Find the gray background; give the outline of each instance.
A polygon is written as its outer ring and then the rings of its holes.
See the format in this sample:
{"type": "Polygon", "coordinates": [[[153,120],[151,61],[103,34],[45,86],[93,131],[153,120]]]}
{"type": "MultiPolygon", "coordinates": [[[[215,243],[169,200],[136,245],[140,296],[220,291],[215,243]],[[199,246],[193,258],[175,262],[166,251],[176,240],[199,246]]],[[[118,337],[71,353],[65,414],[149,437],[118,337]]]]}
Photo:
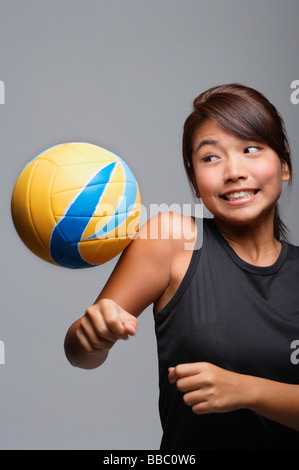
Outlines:
{"type": "Polygon", "coordinates": [[[1,296],[0,339],[5,343],[6,363],[0,366],[0,403],[1,449],[158,449],[161,433],[158,411],[158,376],[152,309],[148,308],[140,318],[138,335],[128,342],[117,344],[106,363],[99,370],[87,371],[72,368],[65,359],[63,345],[66,330],[94,300],[115,265],[116,258],[103,266],[89,270],[73,271],[52,266],[31,254],[18,238],[11,221],[10,200],[15,180],[25,164],[43,150],[58,143],[69,141],[87,141],[107,148],[119,155],[130,165],[140,184],[143,204],[147,208],[154,203],[194,203],[183,169],[181,158],[181,139],[183,122],[190,111],[193,98],[210,86],[236,81],[257,88],[275,104],[285,119],[293,153],[295,175],[292,191],[284,198],[283,213],[291,231],[291,241],[299,245],[298,204],[299,149],[298,130],[299,106],[290,103],[291,82],[299,78],[298,54],[299,34],[298,30],[299,2],[295,0],[69,0],[0,0],[0,78],[5,84],[5,104],[0,106],[1,132],[0,146],[1,164],[1,296]]]}

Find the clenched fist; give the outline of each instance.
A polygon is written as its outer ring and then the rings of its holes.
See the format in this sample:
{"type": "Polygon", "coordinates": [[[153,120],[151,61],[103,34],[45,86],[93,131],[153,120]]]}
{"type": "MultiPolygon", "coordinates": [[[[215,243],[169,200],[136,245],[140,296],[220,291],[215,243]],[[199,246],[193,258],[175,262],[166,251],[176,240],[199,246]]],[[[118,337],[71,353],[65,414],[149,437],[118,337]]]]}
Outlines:
{"type": "Polygon", "coordinates": [[[130,334],[132,337],[136,333],[138,322],[137,318],[126,311],[115,302],[109,299],[102,299],[97,303],[87,308],[85,315],[79,320],[76,332],[77,337],[81,345],[87,352],[91,353],[100,350],[110,350],[116,341],[120,339],[126,340],[130,334]]]}
{"type": "Polygon", "coordinates": [[[110,299],[102,299],[86,309],[85,315],[71,325],[65,339],[65,352],[68,359],[72,365],[87,369],[95,368],[102,364],[106,359],[111,348],[117,340],[121,339],[125,340],[136,333],[138,322],[137,318],[129,313],[114,301],[110,299]]]}

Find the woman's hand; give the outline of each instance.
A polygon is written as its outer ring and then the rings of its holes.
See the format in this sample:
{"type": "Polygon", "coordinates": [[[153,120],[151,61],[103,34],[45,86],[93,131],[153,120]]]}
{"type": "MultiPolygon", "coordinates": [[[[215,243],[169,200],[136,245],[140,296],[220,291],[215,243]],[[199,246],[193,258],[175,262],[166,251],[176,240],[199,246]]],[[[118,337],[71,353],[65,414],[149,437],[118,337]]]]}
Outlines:
{"type": "Polygon", "coordinates": [[[72,324],[66,336],[65,343],[65,352],[68,359],[72,365],[88,369],[94,368],[100,366],[106,359],[110,350],[117,340],[121,339],[125,340],[136,333],[138,322],[137,318],[126,311],[117,303],[110,299],[102,299],[86,309],[85,315],[72,324]]]}
{"type": "Polygon", "coordinates": [[[126,311],[115,302],[109,299],[101,299],[99,302],[89,307],[86,311],[85,315],[78,321],[77,326],[76,335],[79,342],[84,350],[89,353],[95,353],[101,350],[110,350],[117,340],[121,339],[126,340],[131,335],[132,337],[136,333],[138,322],[137,318],[126,311]]]}
{"type": "Polygon", "coordinates": [[[187,406],[191,406],[194,414],[220,413],[245,408],[299,432],[299,385],[288,384],[253,376],[236,373],[221,368],[209,363],[200,362],[194,363],[182,364],[169,368],[169,381],[176,384],[177,388],[184,394],[183,399],[187,406]]]}
{"type": "Polygon", "coordinates": [[[179,391],[183,392],[183,399],[186,405],[192,407],[192,411],[196,414],[217,413],[230,411],[245,407],[247,398],[246,388],[245,383],[248,376],[241,375],[221,368],[209,363],[200,362],[196,363],[182,364],[169,368],[169,381],[174,384],[175,383],[179,391]]]}

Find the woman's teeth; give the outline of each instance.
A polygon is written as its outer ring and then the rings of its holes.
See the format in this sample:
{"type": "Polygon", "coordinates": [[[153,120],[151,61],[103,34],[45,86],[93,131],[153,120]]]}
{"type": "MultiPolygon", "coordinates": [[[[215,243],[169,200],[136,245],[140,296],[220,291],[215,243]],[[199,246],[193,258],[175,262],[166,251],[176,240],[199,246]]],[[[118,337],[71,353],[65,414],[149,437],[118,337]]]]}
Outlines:
{"type": "Polygon", "coordinates": [[[231,193],[225,195],[224,198],[230,201],[234,201],[235,200],[244,198],[253,196],[254,194],[255,196],[256,191],[252,190],[253,191],[243,191],[231,193]]]}

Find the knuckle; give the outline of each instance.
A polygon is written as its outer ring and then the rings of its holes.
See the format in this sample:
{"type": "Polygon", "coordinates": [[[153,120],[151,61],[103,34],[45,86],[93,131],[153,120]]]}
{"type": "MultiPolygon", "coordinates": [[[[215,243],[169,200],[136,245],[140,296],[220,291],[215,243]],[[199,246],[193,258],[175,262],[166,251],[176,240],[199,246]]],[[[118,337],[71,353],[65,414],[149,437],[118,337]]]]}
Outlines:
{"type": "Polygon", "coordinates": [[[209,372],[205,374],[204,379],[205,384],[211,387],[214,384],[215,380],[214,382],[214,377],[213,373],[209,372]]]}
{"type": "Polygon", "coordinates": [[[178,389],[178,390],[183,391],[184,387],[183,388],[184,383],[183,385],[183,381],[182,379],[178,379],[176,383],[176,385],[178,389]]]}
{"type": "Polygon", "coordinates": [[[103,316],[105,316],[107,314],[107,310],[109,312],[111,308],[112,302],[110,299],[101,299],[96,303],[87,308],[86,313],[92,317],[100,314],[103,316]]]}
{"type": "Polygon", "coordinates": [[[108,324],[109,322],[109,325],[113,328],[117,328],[119,325],[119,320],[117,316],[114,316],[110,318],[108,324]]]}
{"type": "Polygon", "coordinates": [[[210,364],[207,362],[202,362],[201,364],[201,368],[204,372],[205,371],[209,370],[210,364]]]}
{"type": "Polygon", "coordinates": [[[85,316],[83,316],[80,321],[79,328],[78,327],[77,333],[81,333],[86,330],[89,323],[89,319],[85,316]]]}
{"type": "Polygon", "coordinates": [[[189,394],[184,394],[183,396],[183,400],[186,405],[190,406],[190,399],[189,394]]]}
{"type": "Polygon", "coordinates": [[[101,309],[105,309],[110,308],[115,305],[115,302],[113,300],[105,298],[101,298],[97,303],[100,308],[101,309]]]}
{"type": "Polygon", "coordinates": [[[100,309],[103,308],[105,308],[107,305],[107,299],[100,299],[97,304],[100,309]]]}
{"type": "Polygon", "coordinates": [[[193,405],[192,408],[193,413],[198,415],[205,411],[205,408],[202,406],[197,405],[193,405]]]}
{"type": "Polygon", "coordinates": [[[219,399],[215,399],[213,403],[213,410],[214,412],[218,412],[222,410],[223,406],[223,404],[221,400],[219,399]]]}
{"type": "Polygon", "coordinates": [[[204,373],[209,373],[211,370],[211,364],[208,362],[202,362],[200,365],[201,371],[204,373]]]}
{"type": "Polygon", "coordinates": [[[93,318],[93,317],[95,313],[95,306],[93,305],[88,307],[87,306],[85,313],[85,317],[90,319],[93,318]]]}
{"type": "Polygon", "coordinates": [[[91,319],[87,317],[83,316],[81,320],[79,325],[78,332],[88,337],[93,330],[93,323],[91,319]]]}
{"type": "Polygon", "coordinates": [[[180,365],[175,366],[174,370],[176,375],[179,376],[182,374],[182,369],[183,371],[182,365],[178,364],[180,365]]]}

